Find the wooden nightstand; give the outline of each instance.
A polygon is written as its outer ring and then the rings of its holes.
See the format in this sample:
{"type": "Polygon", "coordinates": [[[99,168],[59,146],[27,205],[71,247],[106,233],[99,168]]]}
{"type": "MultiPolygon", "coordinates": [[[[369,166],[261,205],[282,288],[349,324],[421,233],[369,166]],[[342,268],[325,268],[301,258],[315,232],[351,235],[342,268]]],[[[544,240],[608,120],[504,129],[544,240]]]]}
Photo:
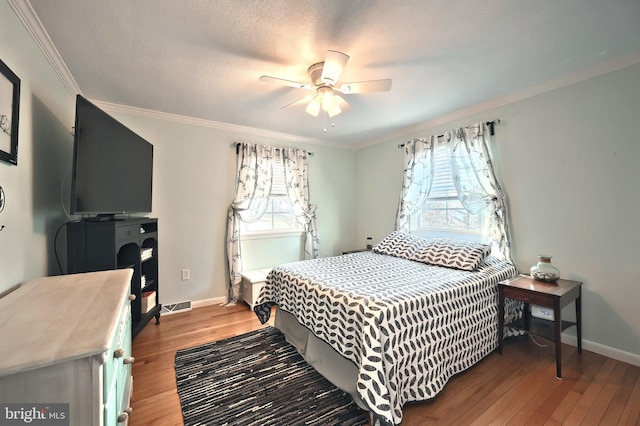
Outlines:
{"type": "Polygon", "coordinates": [[[577,329],[577,338],[578,352],[582,353],[581,328],[581,290],[582,282],[561,279],[554,283],[548,283],[535,280],[529,276],[521,275],[520,276],[507,280],[498,283],[499,296],[498,311],[498,352],[502,353],[504,326],[504,299],[508,298],[521,301],[525,303],[523,318],[506,326],[524,330],[530,333],[544,337],[555,342],[557,378],[561,378],[561,334],[564,329],[576,325],[577,329]],[[553,309],[553,321],[531,317],[529,310],[529,303],[553,309]],[[576,322],[562,321],[561,316],[561,309],[575,300],[576,322]]]}
{"type": "Polygon", "coordinates": [[[342,253],[343,255],[348,254],[354,253],[361,252],[371,251],[371,249],[362,248],[364,249],[359,249],[344,251],[342,253]]]}

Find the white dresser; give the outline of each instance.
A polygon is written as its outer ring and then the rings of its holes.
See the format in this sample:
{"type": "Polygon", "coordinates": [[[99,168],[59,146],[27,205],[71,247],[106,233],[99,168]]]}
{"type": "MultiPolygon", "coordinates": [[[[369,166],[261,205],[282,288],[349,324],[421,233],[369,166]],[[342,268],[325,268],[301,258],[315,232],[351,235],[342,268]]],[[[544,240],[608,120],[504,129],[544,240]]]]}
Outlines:
{"type": "Polygon", "coordinates": [[[129,404],[132,388],[131,364],[135,361],[131,355],[130,289],[132,269],[118,270],[39,278],[29,282],[0,299],[0,403],[69,404],[69,424],[81,426],[126,424],[130,410],[129,404]]]}

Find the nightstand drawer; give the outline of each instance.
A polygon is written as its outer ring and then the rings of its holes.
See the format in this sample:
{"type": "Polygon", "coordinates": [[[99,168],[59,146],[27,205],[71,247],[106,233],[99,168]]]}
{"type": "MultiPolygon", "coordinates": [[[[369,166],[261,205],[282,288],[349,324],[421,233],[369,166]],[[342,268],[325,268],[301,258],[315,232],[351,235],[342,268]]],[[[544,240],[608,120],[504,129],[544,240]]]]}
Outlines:
{"type": "Polygon", "coordinates": [[[526,303],[530,303],[543,306],[549,307],[553,307],[553,298],[543,294],[528,291],[516,288],[502,287],[501,290],[503,293],[504,297],[521,301],[526,303]]]}

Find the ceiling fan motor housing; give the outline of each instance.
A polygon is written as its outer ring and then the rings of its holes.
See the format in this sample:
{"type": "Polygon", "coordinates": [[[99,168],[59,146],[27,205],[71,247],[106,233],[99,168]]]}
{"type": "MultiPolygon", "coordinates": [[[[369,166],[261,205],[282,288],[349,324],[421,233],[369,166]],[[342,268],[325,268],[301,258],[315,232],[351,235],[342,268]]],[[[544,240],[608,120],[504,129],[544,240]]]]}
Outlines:
{"type": "Polygon", "coordinates": [[[323,81],[322,78],[321,79],[324,66],[324,62],[319,62],[310,66],[307,71],[311,81],[315,87],[327,85],[333,86],[333,83],[323,81]]]}

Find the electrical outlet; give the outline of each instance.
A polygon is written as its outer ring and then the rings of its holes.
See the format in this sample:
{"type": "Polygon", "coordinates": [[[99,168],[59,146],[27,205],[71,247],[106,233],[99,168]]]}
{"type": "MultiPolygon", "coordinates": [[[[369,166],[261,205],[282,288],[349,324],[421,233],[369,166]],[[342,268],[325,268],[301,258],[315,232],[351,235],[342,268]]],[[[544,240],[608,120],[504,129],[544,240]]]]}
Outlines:
{"type": "Polygon", "coordinates": [[[184,281],[190,280],[190,269],[182,269],[181,272],[181,280],[184,281]]]}

